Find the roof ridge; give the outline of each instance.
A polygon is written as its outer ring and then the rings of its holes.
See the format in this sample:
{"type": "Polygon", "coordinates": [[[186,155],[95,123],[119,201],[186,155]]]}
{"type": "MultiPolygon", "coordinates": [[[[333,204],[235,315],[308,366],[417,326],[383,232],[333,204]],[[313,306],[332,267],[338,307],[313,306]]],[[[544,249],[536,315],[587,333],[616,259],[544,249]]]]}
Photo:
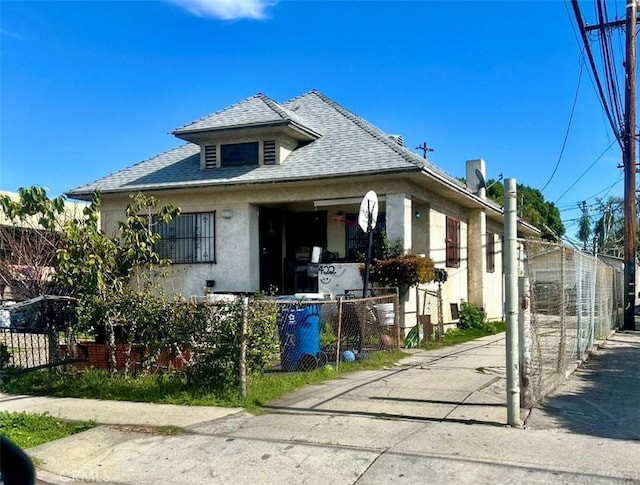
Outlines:
{"type": "Polygon", "coordinates": [[[265,95],[260,92],[252,96],[247,97],[231,105],[217,111],[208,114],[198,119],[185,124],[174,129],[170,134],[174,134],[179,131],[191,125],[195,124],[204,120],[210,117],[217,115],[233,108],[241,104],[249,101],[256,98],[264,99],[265,95]]]}
{"type": "Polygon", "coordinates": [[[282,117],[291,121],[293,120],[290,115],[286,112],[285,108],[276,101],[269,97],[259,92],[257,96],[272,110],[277,114],[282,117]]]}
{"type": "Polygon", "coordinates": [[[390,138],[390,135],[378,128],[343,106],[314,88],[303,95],[313,94],[333,108],[348,119],[355,123],[361,129],[385,144],[407,161],[415,165],[420,168],[427,168],[435,172],[443,175],[460,185],[464,185],[454,177],[433,163],[423,159],[403,145],[400,145],[395,141],[390,138]]]}
{"type": "Polygon", "coordinates": [[[300,99],[310,94],[313,94],[318,92],[316,88],[312,88],[312,89],[304,93],[298,95],[284,102],[283,104],[288,104],[300,99]]]}
{"type": "Polygon", "coordinates": [[[412,163],[421,168],[428,164],[407,149],[390,138],[388,134],[373,125],[325,95],[316,89],[312,89],[308,94],[314,94],[337,111],[343,116],[351,120],[360,128],[384,143],[410,163],[412,163]]]}

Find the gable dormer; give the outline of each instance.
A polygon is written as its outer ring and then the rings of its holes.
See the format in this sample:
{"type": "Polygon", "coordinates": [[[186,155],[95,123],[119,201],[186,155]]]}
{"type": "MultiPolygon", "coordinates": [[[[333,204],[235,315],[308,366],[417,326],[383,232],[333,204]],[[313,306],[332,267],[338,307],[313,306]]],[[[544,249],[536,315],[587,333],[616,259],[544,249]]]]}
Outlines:
{"type": "Polygon", "coordinates": [[[177,129],[172,132],[175,136],[200,146],[201,153],[200,160],[201,170],[238,166],[278,165],[284,163],[289,154],[299,146],[317,140],[321,135],[293,111],[285,108],[261,93],[232,106],[177,129]]]}

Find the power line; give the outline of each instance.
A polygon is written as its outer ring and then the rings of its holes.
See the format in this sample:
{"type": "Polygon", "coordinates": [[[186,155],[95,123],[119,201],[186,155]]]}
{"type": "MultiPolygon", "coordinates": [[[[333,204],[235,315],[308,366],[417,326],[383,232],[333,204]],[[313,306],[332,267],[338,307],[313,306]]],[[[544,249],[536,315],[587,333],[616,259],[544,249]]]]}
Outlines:
{"type": "Polygon", "coordinates": [[[571,4],[573,8],[574,15],[576,19],[587,55],[594,78],[597,86],[597,90],[602,104],[616,139],[622,149],[624,147],[621,139],[620,130],[614,121],[609,108],[602,86],[595,63],[586,32],[579,5],[577,0],[571,0],[571,4]]]}
{"type": "Polygon", "coordinates": [[[556,204],[576,185],[586,174],[610,149],[616,141],[620,141],[617,138],[590,164],[576,180],[555,202],[556,204]]]}
{"type": "MultiPolygon", "coordinates": [[[[588,200],[597,198],[601,194],[603,194],[601,198],[605,198],[609,193],[621,180],[624,174],[625,173],[621,172],[613,183],[583,200],[588,200]]],[[[560,213],[561,212],[565,212],[571,210],[575,210],[574,208],[575,204],[579,203],[581,201],[573,201],[575,202],[570,202],[557,206],[560,213]]]]}
{"type": "Polygon", "coordinates": [[[571,110],[569,119],[561,149],[556,163],[553,172],[548,180],[540,190],[540,192],[543,192],[552,180],[556,173],[563,155],[565,149],[569,134],[574,114],[580,88],[581,81],[583,70],[584,62],[584,58],[582,58],[582,62],[580,64],[580,68],[576,90],[571,110]]]}

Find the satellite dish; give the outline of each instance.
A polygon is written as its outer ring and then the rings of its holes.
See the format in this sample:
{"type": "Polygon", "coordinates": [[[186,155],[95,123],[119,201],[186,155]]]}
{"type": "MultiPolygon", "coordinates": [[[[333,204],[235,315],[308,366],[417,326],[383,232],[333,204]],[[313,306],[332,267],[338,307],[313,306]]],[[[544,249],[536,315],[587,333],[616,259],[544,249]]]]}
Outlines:
{"type": "Polygon", "coordinates": [[[486,181],[484,176],[480,170],[476,168],[475,170],[475,174],[478,180],[478,190],[487,188],[486,181]]]}
{"type": "Polygon", "coordinates": [[[376,227],[378,212],[378,198],[376,192],[372,190],[366,193],[361,203],[358,218],[358,224],[365,233],[368,233],[376,227]]]}

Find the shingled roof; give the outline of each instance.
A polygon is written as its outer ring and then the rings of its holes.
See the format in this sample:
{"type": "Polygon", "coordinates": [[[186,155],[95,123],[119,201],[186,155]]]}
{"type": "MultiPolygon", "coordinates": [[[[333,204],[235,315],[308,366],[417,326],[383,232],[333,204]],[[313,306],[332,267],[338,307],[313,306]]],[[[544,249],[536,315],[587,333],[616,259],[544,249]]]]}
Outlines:
{"type": "Polygon", "coordinates": [[[172,133],[178,137],[182,135],[194,132],[224,130],[283,123],[292,123],[318,136],[320,134],[308,126],[308,122],[261,93],[191,123],[175,129],[172,133]]]}
{"type": "Polygon", "coordinates": [[[315,135],[317,139],[294,150],[281,165],[224,167],[205,170],[200,169],[199,145],[188,143],[68,192],[67,196],[86,199],[96,188],[105,193],[185,187],[249,184],[354,176],[360,175],[427,171],[454,185],[463,186],[460,182],[398,143],[388,135],[319,92],[314,90],[280,104],[261,94],[257,95],[173,131],[176,136],[199,131],[227,130],[239,127],[263,126],[270,123],[290,123],[315,135]]]}

